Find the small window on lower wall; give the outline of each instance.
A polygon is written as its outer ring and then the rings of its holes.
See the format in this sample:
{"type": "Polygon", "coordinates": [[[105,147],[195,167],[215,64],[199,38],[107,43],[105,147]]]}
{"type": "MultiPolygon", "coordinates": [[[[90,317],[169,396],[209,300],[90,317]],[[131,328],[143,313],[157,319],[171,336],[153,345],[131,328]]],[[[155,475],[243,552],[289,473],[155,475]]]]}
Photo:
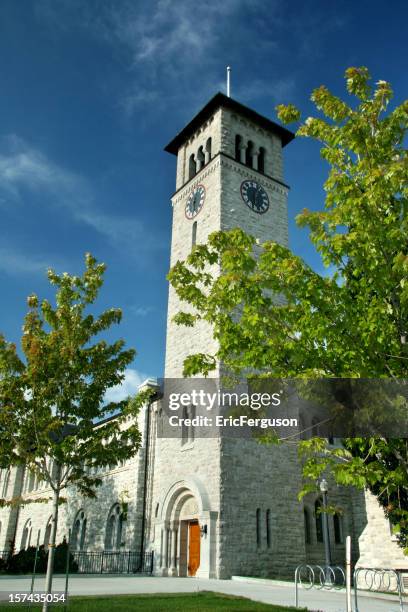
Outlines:
{"type": "Polygon", "coordinates": [[[194,426],[189,424],[189,425],[186,424],[186,420],[191,420],[195,418],[196,414],[196,408],[194,404],[189,406],[184,406],[182,414],[183,421],[181,429],[181,445],[191,445],[194,441],[194,426]]]}
{"type": "Polygon", "coordinates": [[[342,544],[343,542],[343,524],[342,519],[343,517],[339,514],[337,513],[333,515],[334,532],[335,540],[336,545],[337,544],[342,544]]]}
{"type": "Polygon", "coordinates": [[[196,220],[193,224],[192,229],[192,246],[193,248],[196,244],[197,236],[197,222],[196,220]]]}
{"type": "Polygon", "coordinates": [[[267,547],[270,548],[271,546],[271,519],[270,515],[271,513],[270,509],[266,509],[266,537],[267,547]]]}
{"type": "Polygon", "coordinates": [[[315,503],[315,510],[316,532],[316,540],[321,543],[324,541],[323,536],[323,519],[321,511],[321,507],[322,503],[320,499],[318,499],[315,503]]]}
{"type": "Polygon", "coordinates": [[[260,547],[261,543],[261,524],[260,526],[261,512],[259,507],[256,511],[256,539],[257,547],[260,547]]]}
{"type": "Polygon", "coordinates": [[[311,544],[311,533],[310,514],[309,509],[305,507],[304,510],[304,525],[305,543],[307,544],[311,544]]]}

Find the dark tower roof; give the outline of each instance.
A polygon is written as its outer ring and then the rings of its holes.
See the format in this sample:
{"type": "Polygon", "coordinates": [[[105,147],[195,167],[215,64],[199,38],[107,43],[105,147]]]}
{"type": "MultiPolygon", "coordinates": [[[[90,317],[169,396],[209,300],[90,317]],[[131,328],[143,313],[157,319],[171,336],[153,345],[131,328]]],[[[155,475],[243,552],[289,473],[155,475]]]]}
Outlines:
{"type": "Polygon", "coordinates": [[[182,131],[177,134],[165,148],[164,150],[177,156],[179,147],[216,111],[220,107],[225,107],[245,117],[261,126],[265,130],[273,133],[280,137],[282,142],[283,147],[295,138],[294,134],[282,126],[259,114],[255,111],[220,92],[213,97],[183,129],[182,131]]]}

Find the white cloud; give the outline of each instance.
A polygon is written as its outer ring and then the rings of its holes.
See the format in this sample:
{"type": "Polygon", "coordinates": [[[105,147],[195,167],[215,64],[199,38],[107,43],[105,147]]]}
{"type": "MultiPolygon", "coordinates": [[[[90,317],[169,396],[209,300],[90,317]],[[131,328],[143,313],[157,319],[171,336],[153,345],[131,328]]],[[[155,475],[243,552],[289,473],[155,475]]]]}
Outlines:
{"type": "Polygon", "coordinates": [[[21,139],[14,135],[10,135],[4,142],[6,153],[0,153],[0,187],[17,197],[19,193],[19,188],[24,186],[33,190],[48,189],[53,195],[62,194],[63,197],[74,192],[81,195],[81,199],[87,196],[85,183],[81,178],[66,170],[59,167],[51,162],[40,152],[30,147],[21,139]]]}
{"type": "MultiPolygon", "coordinates": [[[[12,276],[16,274],[35,274],[40,272],[45,275],[48,268],[51,267],[51,262],[44,259],[36,258],[14,250],[12,249],[1,247],[0,250],[0,270],[12,276]]],[[[55,260],[54,262],[53,261],[55,267],[55,260]]]]}
{"type": "Polygon", "coordinates": [[[156,90],[145,89],[141,88],[139,84],[135,84],[123,97],[119,104],[123,109],[127,116],[131,116],[134,112],[139,106],[147,106],[153,103],[159,103],[159,92],[156,90]]]}
{"type": "Polygon", "coordinates": [[[105,11],[104,18],[98,24],[99,33],[112,42],[118,42],[128,47],[135,63],[141,61],[180,62],[182,53],[182,61],[184,66],[206,54],[219,39],[225,26],[223,20],[244,8],[249,3],[244,0],[224,0],[220,2],[201,3],[194,0],[184,0],[176,2],[172,0],[159,0],[155,2],[149,1],[142,6],[127,2],[112,5],[105,11]]]}
{"type": "MultiPolygon", "coordinates": [[[[275,43],[273,33],[269,31],[267,37],[258,36],[254,42],[247,23],[248,11],[263,27],[262,12],[266,10],[263,0],[229,0],[202,2],[195,0],[123,0],[119,2],[102,2],[90,5],[80,0],[36,0],[36,11],[38,18],[53,28],[67,30],[74,28],[86,30],[89,36],[103,41],[112,48],[114,55],[127,69],[127,83],[119,93],[119,105],[128,116],[154,102],[155,108],[168,108],[169,103],[186,96],[200,104],[208,91],[210,95],[214,93],[214,74],[218,76],[230,60],[228,56],[233,53],[234,41],[240,39],[250,54],[252,45],[273,47],[275,43]],[[231,40],[231,45],[227,46],[226,40],[231,40]]],[[[278,17],[283,0],[269,0],[267,8],[268,17],[278,17]]]]}
{"type": "Polygon", "coordinates": [[[294,95],[296,86],[295,79],[291,76],[284,78],[277,78],[271,81],[265,81],[258,79],[251,79],[246,83],[238,86],[233,94],[237,98],[244,102],[251,101],[261,98],[269,98],[274,103],[283,102],[294,95]]]}
{"type": "MultiPolygon", "coordinates": [[[[89,182],[83,177],[55,163],[44,154],[16,136],[12,136],[3,141],[3,152],[0,148],[0,198],[3,207],[10,200],[22,202],[21,193],[25,189],[42,194],[44,205],[59,206],[69,213],[73,219],[90,227],[105,237],[117,248],[126,249],[128,253],[138,254],[165,247],[164,241],[155,239],[141,222],[133,217],[114,215],[101,210],[95,204],[96,198],[89,182]]],[[[31,266],[40,266],[43,262],[31,262],[31,266]]],[[[15,266],[19,265],[16,259],[15,266]]]]}
{"type": "Polygon", "coordinates": [[[130,396],[135,395],[139,387],[148,377],[148,376],[132,368],[125,369],[125,377],[122,383],[113,387],[106,392],[104,399],[105,403],[114,402],[118,402],[130,396]]]}
{"type": "Polygon", "coordinates": [[[144,317],[153,312],[156,310],[155,307],[151,306],[130,306],[129,310],[134,316],[139,317],[144,317]]]}
{"type": "MultiPolygon", "coordinates": [[[[127,55],[131,72],[127,91],[122,92],[120,105],[128,116],[153,102],[155,107],[167,105],[170,99],[179,98],[183,91],[193,98],[196,92],[189,87],[199,69],[202,73],[200,89],[206,91],[212,70],[208,70],[208,62],[215,62],[214,51],[222,40],[225,28],[225,20],[231,18],[247,4],[247,0],[224,0],[220,2],[201,3],[194,0],[158,0],[136,5],[132,3],[112,4],[97,25],[91,26],[94,32],[114,48],[121,48],[127,55]],[[169,82],[173,86],[169,90],[169,82]]],[[[217,62],[222,58],[219,54],[217,62]]]]}
{"type": "MultiPolygon", "coordinates": [[[[128,116],[154,102],[155,109],[168,107],[170,102],[179,101],[182,96],[188,96],[190,101],[202,102],[208,92],[213,94],[215,81],[228,63],[242,65],[242,60],[246,55],[259,65],[275,66],[274,84],[273,101],[279,100],[279,89],[283,88],[285,94],[294,83],[285,78],[285,62],[281,60],[286,52],[299,59],[299,66],[324,51],[323,39],[347,25],[347,12],[311,11],[305,6],[294,12],[284,0],[211,0],[204,2],[193,0],[108,0],[93,3],[80,0],[36,0],[35,9],[38,18],[55,30],[85,29],[87,35],[110,46],[114,57],[126,68],[126,84],[114,92],[120,99],[119,105],[128,116]]],[[[261,98],[261,91],[254,82],[254,72],[250,70],[247,76],[250,92],[243,88],[245,100],[261,98]]],[[[236,98],[240,92],[233,84],[233,94],[236,98]]]]}

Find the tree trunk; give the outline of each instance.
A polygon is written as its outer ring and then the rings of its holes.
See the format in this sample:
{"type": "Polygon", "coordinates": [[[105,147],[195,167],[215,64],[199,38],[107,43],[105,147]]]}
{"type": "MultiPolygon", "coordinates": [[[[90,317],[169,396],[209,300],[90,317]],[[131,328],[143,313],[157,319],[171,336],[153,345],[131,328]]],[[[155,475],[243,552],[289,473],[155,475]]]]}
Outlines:
{"type": "MultiPolygon", "coordinates": [[[[60,487],[61,465],[56,462],[55,465],[56,470],[55,487],[53,494],[52,509],[52,525],[48,549],[49,547],[46,577],[45,586],[45,593],[47,594],[52,592],[52,585],[54,561],[56,539],[58,520],[58,506],[60,491],[60,487]]],[[[49,602],[44,601],[42,611],[45,612],[49,609],[49,602]]]]}

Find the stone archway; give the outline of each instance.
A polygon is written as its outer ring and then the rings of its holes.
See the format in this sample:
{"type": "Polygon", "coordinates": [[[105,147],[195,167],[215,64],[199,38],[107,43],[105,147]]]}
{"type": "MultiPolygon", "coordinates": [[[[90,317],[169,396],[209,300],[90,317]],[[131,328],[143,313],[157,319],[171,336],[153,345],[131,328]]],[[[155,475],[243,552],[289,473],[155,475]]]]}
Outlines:
{"type": "Polygon", "coordinates": [[[189,480],[176,481],[168,490],[159,506],[160,510],[159,515],[156,520],[156,533],[161,537],[157,538],[156,559],[156,574],[167,576],[190,576],[211,577],[215,576],[215,526],[217,513],[211,512],[208,496],[203,485],[196,480],[189,480]]]}

